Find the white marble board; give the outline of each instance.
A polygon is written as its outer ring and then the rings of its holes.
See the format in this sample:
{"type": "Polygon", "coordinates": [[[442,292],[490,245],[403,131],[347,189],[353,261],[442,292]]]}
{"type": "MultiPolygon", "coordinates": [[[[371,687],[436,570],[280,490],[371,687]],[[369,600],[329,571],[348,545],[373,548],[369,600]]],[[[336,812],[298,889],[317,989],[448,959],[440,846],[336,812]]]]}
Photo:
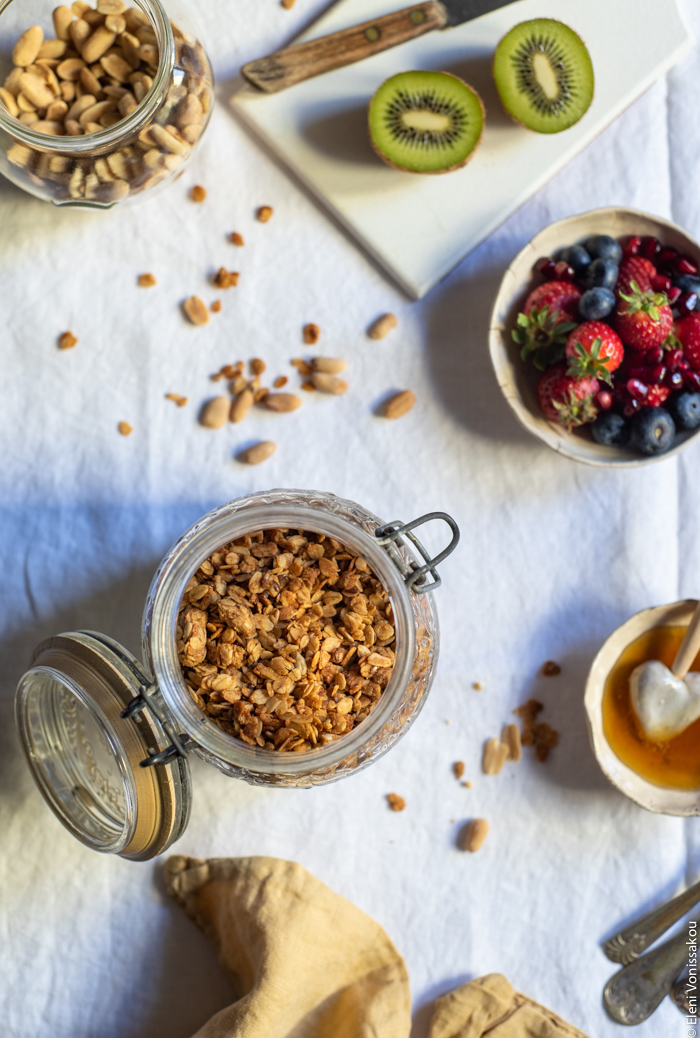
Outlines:
{"type": "MultiPolygon", "coordinates": [[[[691,48],[694,41],[674,0],[665,0],[662,19],[658,0],[521,0],[458,27],[428,34],[412,42],[270,96],[247,86],[231,99],[235,110],[412,298],[420,298],[656,80],[691,48]],[[366,107],[376,88],[390,75],[410,69],[450,70],[462,76],[482,94],[487,110],[486,130],[480,150],[468,167],[445,176],[419,176],[392,170],[375,157],[367,138],[366,107]],[[596,96],[581,123],[559,135],[537,135],[515,125],[502,110],[491,75],[491,59],[497,42],[516,23],[534,17],[553,17],[566,22],[582,36],[591,51],[596,77],[596,96]]],[[[299,41],[318,37],[407,6],[407,0],[339,0],[299,41]]]]}

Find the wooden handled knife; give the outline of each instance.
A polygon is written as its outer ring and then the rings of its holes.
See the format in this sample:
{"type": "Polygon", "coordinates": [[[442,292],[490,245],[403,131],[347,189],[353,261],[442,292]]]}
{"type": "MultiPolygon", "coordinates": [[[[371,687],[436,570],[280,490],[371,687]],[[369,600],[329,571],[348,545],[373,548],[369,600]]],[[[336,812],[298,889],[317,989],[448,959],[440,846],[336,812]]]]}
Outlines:
{"type": "Polygon", "coordinates": [[[292,46],[247,64],[240,70],[247,81],[264,92],[271,93],[280,91],[302,81],[356,62],[415,38],[433,30],[453,27],[505,6],[514,0],[426,0],[413,6],[328,36],[292,46]]]}

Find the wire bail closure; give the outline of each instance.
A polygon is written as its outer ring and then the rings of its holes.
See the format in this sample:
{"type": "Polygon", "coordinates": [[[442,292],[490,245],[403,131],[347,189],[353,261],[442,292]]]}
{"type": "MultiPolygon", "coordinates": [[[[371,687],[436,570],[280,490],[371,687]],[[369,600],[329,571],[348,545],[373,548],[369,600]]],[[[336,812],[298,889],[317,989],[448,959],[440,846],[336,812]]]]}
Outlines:
{"type": "Polygon", "coordinates": [[[431,512],[407,524],[397,521],[385,524],[375,530],[375,536],[390,556],[404,577],[407,588],[417,594],[422,594],[435,590],[441,586],[442,580],[437,570],[437,566],[453,553],[460,540],[460,531],[454,519],[445,512],[431,512]],[[434,559],[412,531],[418,527],[434,520],[443,520],[452,530],[452,538],[448,546],[434,559]],[[404,536],[412,543],[425,561],[425,565],[417,567],[412,564],[407,565],[398,550],[405,545],[404,536]],[[425,583],[425,579],[429,573],[433,577],[432,583],[425,583]]]}
{"type": "Polygon", "coordinates": [[[190,741],[190,737],[183,733],[178,735],[173,728],[166,714],[156,703],[154,698],[158,690],[156,684],[140,687],[139,694],[134,697],[119,716],[124,719],[130,719],[147,708],[155,715],[160,722],[171,744],[160,751],[149,749],[149,756],[139,763],[142,768],[168,763],[176,757],[186,758],[188,753],[187,745],[190,741]]]}

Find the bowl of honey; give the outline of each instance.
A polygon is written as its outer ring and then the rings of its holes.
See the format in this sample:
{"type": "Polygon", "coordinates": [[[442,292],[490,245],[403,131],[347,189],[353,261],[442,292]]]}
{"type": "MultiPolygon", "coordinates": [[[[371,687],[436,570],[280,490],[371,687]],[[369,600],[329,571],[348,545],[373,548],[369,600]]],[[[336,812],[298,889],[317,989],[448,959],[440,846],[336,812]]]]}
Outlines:
{"type": "MultiPolygon", "coordinates": [[[[679,816],[700,815],[700,718],[677,735],[664,741],[654,741],[646,736],[634,709],[630,684],[633,671],[646,661],[659,660],[670,668],[695,611],[698,601],[686,600],[668,605],[646,609],[632,617],[609,637],[595,658],[588,676],[584,700],[592,746],[601,769],[613,785],[639,805],[653,812],[679,816]]],[[[691,670],[700,672],[700,653],[691,666],[691,670]]]]}

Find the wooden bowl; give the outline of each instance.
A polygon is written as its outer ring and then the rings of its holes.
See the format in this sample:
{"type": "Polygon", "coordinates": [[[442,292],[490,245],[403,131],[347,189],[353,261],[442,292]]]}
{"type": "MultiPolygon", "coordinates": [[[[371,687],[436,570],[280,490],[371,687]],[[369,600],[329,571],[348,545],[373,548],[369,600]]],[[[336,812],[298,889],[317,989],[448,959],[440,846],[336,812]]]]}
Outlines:
{"type": "Polygon", "coordinates": [[[651,812],[679,816],[700,816],[700,790],[682,790],[662,788],[647,781],[622,762],[610,747],[604,732],[602,706],[606,682],[612,669],[626,648],[646,631],[660,627],[687,627],[697,606],[697,600],[685,600],[668,605],[646,609],[633,616],[609,637],[595,658],[587,680],[584,702],[593,751],[603,772],[612,784],[633,801],[651,812]]]}
{"type": "Polygon", "coordinates": [[[517,317],[528,295],[538,282],[532,268],[540,257],[555,255],[559,250],[598,234],[609,234],[616,238],[634,235],[650,235],[688,255],[700,266],[700,245],[678,226],[666,220],[630,209],[613,207],[592,211],[555,222],[544,229],[521,251],[505,273],[493,307],[489,337],[491,358],[500,388],[520,423],[531,433],[557,452],[573,460],[596,466],[637,467],[670,457],[681,452],[700,432],[700,428],[679,434],[672,448],[663,454],[647,457],[622,448],[605,447],[596,443],[585,426],[570,432],[545,418],[537,403],[536,388],[539,375],[531,363],[521,361],[519,347],[511,340],[517,317]]]}

